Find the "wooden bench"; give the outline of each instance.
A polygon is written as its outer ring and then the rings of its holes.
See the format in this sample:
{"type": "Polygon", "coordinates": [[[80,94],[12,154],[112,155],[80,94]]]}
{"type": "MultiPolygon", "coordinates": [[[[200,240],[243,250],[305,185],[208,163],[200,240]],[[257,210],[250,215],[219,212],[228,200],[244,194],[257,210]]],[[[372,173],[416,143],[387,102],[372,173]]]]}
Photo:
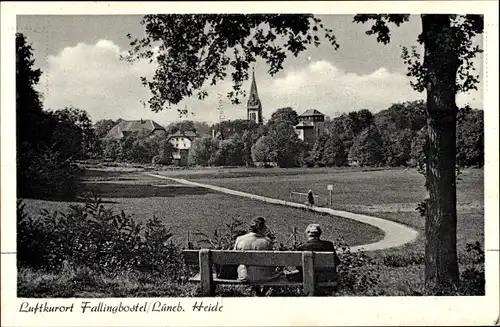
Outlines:
{"type": "Polygon", "coordinates": [[[200,250],[183,250],[184,259],[187,265],[199,265],[199,274],[189,279],[192,282],[197,282],[201,283],[201,291],[203,296],[214,296],[216,284],[248,285],[271,286],[302,286],[305,293],[310,296],[314,296],[318,287],[333,286],[337,285],[337,281],[329,282],[323,282],[317,283],[315,280],[315,268],[335,268],[334,252],[265,251],[251,251],[217,250],[202,249],[200,250]],[[252,282],[228,279],[218,279],[212,269],[212,265],[239,265],[241,264],[255,266],[282,267],[302,267],[303,275],[302,282],[298,282],[288,281],[285,276],[276,280],[252,282]]]}

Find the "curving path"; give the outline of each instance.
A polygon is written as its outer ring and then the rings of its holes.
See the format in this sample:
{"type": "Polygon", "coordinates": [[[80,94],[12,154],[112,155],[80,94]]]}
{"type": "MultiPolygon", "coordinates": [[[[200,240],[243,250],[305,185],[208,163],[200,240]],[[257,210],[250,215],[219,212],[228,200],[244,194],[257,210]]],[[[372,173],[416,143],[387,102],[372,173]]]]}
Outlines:
{"type": "MultiPolygon", "coordinates": [[[[359,250],[370,251],[380,250],[394,247],[398,247],[411,242],[415,241],[418,235],[417,231],[407,226],[391,221],[376,217],[331,209],[324,207],[311,207],[312,211],[327,213],[336,216],[354,220],[374,226],[382,230],[385,235],[383,239],[377,242],[368,244],[351,247],[351,253],[359,250]]],[[[303,204],[262,196],[240,191],[212,185],[199,183],[186,180],[150,173],[144,173],[149,176],[174,181],[181,184],[196,186],[205,188],[224,193],[253,199],[269,203],[276,204],[305,209],[307,206],[303,204]]]]}

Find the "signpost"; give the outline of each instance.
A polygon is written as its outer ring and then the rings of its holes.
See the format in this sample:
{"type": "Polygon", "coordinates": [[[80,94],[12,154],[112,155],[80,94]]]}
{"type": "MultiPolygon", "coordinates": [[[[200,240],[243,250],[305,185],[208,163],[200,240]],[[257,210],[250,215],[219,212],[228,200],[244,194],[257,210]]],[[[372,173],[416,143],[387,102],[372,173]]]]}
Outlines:
{"type": "Polygon", "coordinates": [[[333,185],[329,184],[328,186],[327,184],[327,189],[329,193],[329,205],[331,208],[333,200],[332,196],[333,186],[333,185]]]}

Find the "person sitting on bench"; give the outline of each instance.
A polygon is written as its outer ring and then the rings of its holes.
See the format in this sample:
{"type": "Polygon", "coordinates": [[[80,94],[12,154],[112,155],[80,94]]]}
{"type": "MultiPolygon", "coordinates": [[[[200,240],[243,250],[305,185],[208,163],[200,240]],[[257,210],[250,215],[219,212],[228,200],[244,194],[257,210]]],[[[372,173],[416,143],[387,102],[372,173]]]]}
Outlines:
{"type": "MultiPolygon", "coordinates": [[[[250,230],[247,234],[237,237],[234,248],[234,250],[247,251],[252,250],[259,251],[272,251],[273,249],[272,243],[270,239],[266,237],[267,228],[265,218],[261,217],[257,217],[250,223],[250,230]]],[[[251,266],[239,265],[237,270],[238,272],[238,279],[244,281],[256,281],[271,280],[277,277],[275,272],[275,268],[271,267],[257,266],[251,266]]],[[[262,289],[258,287],[254,287],[254,289],[258,295],[263,295],[267,292],[268,288],[264,286],[262,289]]]]}
{"type": "MultiPolygon", "coordinates": [[[[296,250],[299,251],[327,252],[334,252],[334,258],[335,266],[340,265],[340,260],[337,254],[333,243],[329,241],[319,239],[322,233],[321,228],[319,224],[311,224],[306,227],[305,233],[307,238],[306,242],[298,246],[296,250]]],[[[315,272],[316,282],[326,282],[331,281],[334,277],[336,273],[336,268],[318,268],[315,272]]],[[[289,278],[298,279],[302,280],[302,266],[297,268],[298,273],[291,274],[289,278]]]]}

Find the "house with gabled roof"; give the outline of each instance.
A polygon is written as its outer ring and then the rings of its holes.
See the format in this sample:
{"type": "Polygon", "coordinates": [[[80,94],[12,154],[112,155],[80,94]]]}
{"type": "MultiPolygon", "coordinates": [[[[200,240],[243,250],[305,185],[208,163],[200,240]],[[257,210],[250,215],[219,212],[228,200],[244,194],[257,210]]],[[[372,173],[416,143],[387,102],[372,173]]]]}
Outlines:
{"type": "Polygon", "coordinates": [[[172,153],[174,163],[181,166],[184,166],[188,164],[188,158],[189,150],[191,147],[193,141],[198,135],[193,131],[181,131],[179,130],[174,133],[167,136],[167,140],[171,143],[174,149],[172,153]]]}
{"type": "Polygon", "coordinates": [[[314,144],[318,138],[324,134],[324,129],[325,115],[315,109],[309,109],[305,111],[305,112],[298,116],[299,123],[294,126],[296,132],[299,138],[303,141],[310,144],[314,144]]]}
{"type": "Polygon", "coordinates": [[[149,136],[150,135],[166,135],[166,129],[152,120],[144,120],[134,120],[130,121],[124,120],[121,121],[117,124],[109,131],[105,137],[105,139],[113,139],[118,140],[123,138],[129,135],[134,134],[149,136]]]}

